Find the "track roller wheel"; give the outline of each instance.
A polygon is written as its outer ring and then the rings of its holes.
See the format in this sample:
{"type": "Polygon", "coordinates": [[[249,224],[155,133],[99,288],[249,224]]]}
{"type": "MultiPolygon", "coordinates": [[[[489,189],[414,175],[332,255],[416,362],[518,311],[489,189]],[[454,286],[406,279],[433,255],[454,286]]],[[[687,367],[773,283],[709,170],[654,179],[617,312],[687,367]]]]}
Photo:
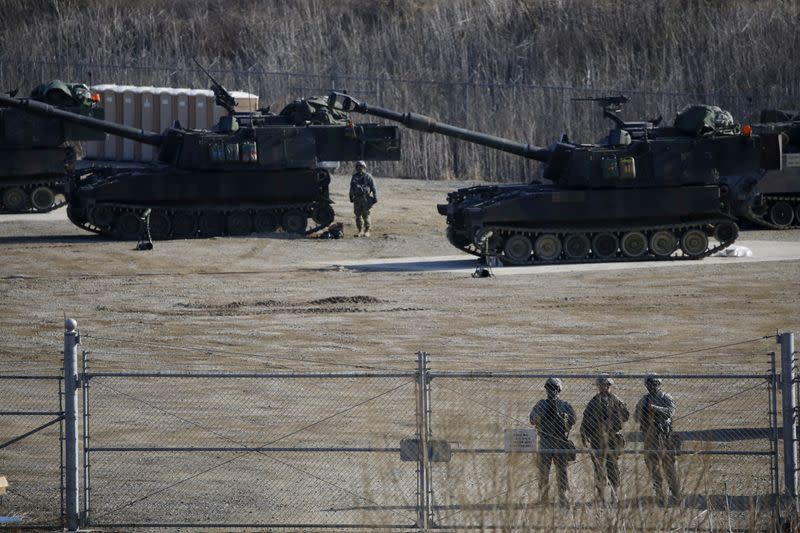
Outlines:
{"type": "Polygon", "coordinates": [[[587,257],[590,249],[590,242],[588,237],[584,234],[569,234],[564,240],[564,251],[567,258],[574,260],[583,259],[587,257]]]}
{"type": "Polygon", "coordinates": [[[625,255],[630,258],[639,258],[646,254],[648,247],[648,241],[644,234],[640,232],[628,232],[624,234],[620,244],[620,248],[625,255]]]}
{"type": "Polygon", "coordinates": [[[317,206],[312,213],[312,218],[317,225],[324,226],[328,226],[333,222],[335,218],[335,214],[333,208],[327,204],[317,206]]]}
{"type": "Polygon", "coordinates": [[[116,237],[121,240],[136,240],[141,236],[142,224],[140,217],[136,213],[130,212],[124,212],[115,220],[113,230],[116,237]]]}
{"type": "Polygon", "coordinates": [[[109,207],[100,205],[93,208],[90,213],[90,217],[91,223],[100,228],[106,228],[110,226],[114,220],[114,215],[113,210],[109,207]]]}
{"type": "Polygon", "coordinates": [[[619,245],[617,237],[611,233],[603,232],[605,233],[599,233],[594,236],[592,240],[592,247],[593,255],[598,258],[606,259],[614,257],[616,255],[619,245]]]}
{"type": "Polygon", "coordinates": [[[278,218],[274,213],[267,211],[261,211],[256,213],[254,220],[254,231],[257,233],[266,233],[275,232],[278,228],[279,225],[278,218]]]}
{"type": "Polygon", "coordinates": [[[669,256],[678,248],[678,239],[671,231],[661,230],[653,233],[649,241],[649,245],[652,252],[658,257],[664,258],[669,256]]]}
{"type": "Polygon", "coordinates": [[[800,204],[799,202],[795,209],[795,220],[796,222],[800,223],[800,204]]]}
{"type": "Polygon", "coordinates": [[[252,216],[246,211],[233,211],[227,215],[227,230],[230,235],[240,236],[249,234],[252,230],[253,222],[252,216]]]}
{"type": "Polygon", "coordinates": [[[735,241],[739,233],[739,229],[737,224],[731,221],[725,221],[727,222],[722,222],[717,225],[714,230],[714,238],[721,243],[735,241]]]}
{"type": "Polygon", "coordinates": [[[550,234],[540,235],[536,240],[534,247],[535,257],[542,261],[554,261],[560,257],[562,249],[562,245],[560,240],[556,235],[550,234]]]}
{"type": "Polygon", "coordinates": [[[284,229],[288,233],[299,234],[303,234],[305,231],[308,223],[308,219],[305,213],[297,210],[290,210],[283,214],[281,223],[284,229]]]}
{"type": "Polygon", "coordinates": [[[225,217],[220,211],[210,210],[202,213],[199,220],[199,230],[202,235],[208,237],[224,235],[225,227],[225,217]]]}
{"type": "Polygon", "coordinates": [[[510,263],[517,264],[522,264],[527,263],[533,250],[533,246],[530,239],[526,236],[522,235],[511,235],[506,241],[503,248],[504,256],[510,263]]]}
{"type": "Polygon", "coordinates": [[[691,229],[682,235],[680,243],[682,251],[687,255],[691,257],[699,257],[706,251],[708,244],[708,238],[703,231],[696,229],[691,229]]]}
{"type": "Polygon", "coordinates": [[[41,186],[36,188],[31,192],[30,199],[31,204],[36,210],[43,211],[50,209],[55,203],[55,193],[49,187],[41,186]]]}
{"type": "Polygon", "coordinates": [[[177,211],[172,217],[171,225],[173,237],[180,239],[192,238],[196,235],[197,225],[197,221],[196,217],[193,213],[177,211]]]}
{"type": "Polygon", "coordinates": [[[788,202],[783,201],[779,201],[770,207],[769,212],[771,222],[777,226],[786,227],[790,226],[794,218],[794,211],[792,207],[788,202]]]}
{"type": "Polygon", "coordinates": [[[28,197],[21,187],[10,187],[3,192],[2,197],[3,203],[6,209],[10,211],[23,211],[27,205],[28,197]]]}
{"type": "Polygon", "coordinates": [[[155,239],[161,240],[169,238],[172,224],[169,215],[163,211],[157,210],[151,212],[149,223],[150,225],[150,233],[152,238],[155,239]]]}

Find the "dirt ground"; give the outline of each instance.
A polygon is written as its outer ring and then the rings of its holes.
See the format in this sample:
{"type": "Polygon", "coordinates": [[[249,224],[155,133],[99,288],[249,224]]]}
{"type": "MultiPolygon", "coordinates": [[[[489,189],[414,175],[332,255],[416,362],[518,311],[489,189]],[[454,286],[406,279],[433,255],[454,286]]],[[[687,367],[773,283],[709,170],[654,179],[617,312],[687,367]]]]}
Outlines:
{"type": "MultiPolygon", "coordinates": [[[[331,187],[347,238],[335,241],[281,235],[157,242],[152,252],[133,251],[133,243],[108,241],[71,226],[62,210],[47,215],[0,217],[1,374],[59,374],[64,316],[77,319],[93,371],[282,371],[415,370],[417,351],[429,351],[433,370],[523,370],[584,373],[621,371],[702,372],[741,371],[764,374],[776,331],[800,331],[800,261],[726,258],[665,264],[583,265],[579,268],[529,267],[505,270],[495,278],[473,279],[467,261],[444,238],[445,221],[434,209],[449,191],[466,183],[380,179],[372,238],[354,239],[346,176],[335,177],[331,187]],[[460,269],[419,267],[429,259],[442,257],[460,269]]],[[[387,503],[400,499],[401,524],[413,521],[414,463],[400,463],[393,452],[368,462],[339,456],[332,465],[324,454],[303,459],[254,457],[222,474],[219,455],[135,456],[93,455],[95,518],[114,520],[227,520],[235,522],[397,520],[397,511],[383,516],[387,503]],[[183,477],[191,480],[209,464],[208,485],[187,483],[161,495],[161,487],[183,477]],[[316,472],[354,490],[343,495],[299,472],[316,472]],[[348,495],[367,493],[383,504],[372,509],[355,497],[353,507],[342,506],[348,495]],[[207,503],[208,519],[183,504],[200,499],[207,503]],[[159,496],[126,506],[151,489],[159,496]]],[[[93,378],[93,445],[259,445],[298,426],[298,442],[393,446],[414,432],[413,383],[368,406],[345,425],[335,411],[377,391],[394,390],[398,383],[379,379],[371,385],[314,382],[313,386],[264,381],[256,387],[218,381],[198,391],[194,382],[121,380],[93,378]],[[359,438],[352,440],[348,428],[359,428],[359,438]]],[[[455,442],[483,434],[480,446],[497,446],[504,427],[526,427],[531,398],[540,393],[534,383],[455,381],[437,393],[435,415],[451,421],[455,412],[466,418],[443,436],[455,442]]],[[[24,512],[45,519],[57,511],[51,502],[58,489],[55,428],[1,456],[0,466],[15,474],[24,512]],[[42,508],[31,507],[34,496],[42,508]]],[[[766,423],[766,394],[760,381],[751,396],[740,395],[751,383],[675,382],[672,390],[707,405],[734,392],[738,402],[682,420],[682,429],[714,427],[763,427],[766,423]]],[[[727,490],[744,498],[736,523],[741,523],[751,495],[766,493],[769,482],[767,463],[761,457],[749,467],[737,459],[730,483],[704,491],[728,503],[727,490]]],[[[2,396],[15,399],[12,409],[54,409],[55,391],[24,382],[0,381],[2,396]]],[[[800,231],[743,233],[741,241],[772,249],[773,259],[800,256],[773,252],[799,249],[800,231]]],[[[575,381],[565,393],[580,406],[592,392],[591,380],[575,381]]],[[[503,490],[477,482],[464,501],[503,490]]],[[[526,478],[517,500],[531,501],[535,484],[526,478]]],[[[638,380],[623,388],[630,403],[641,393],[638,380]]],[[[442,482],[462,486],[457,463],[442,482]]],[[[31,421],[19,418],[9,430],[16,435],[30,428],[31,421]]],[[[576,486],[590,486],[585,460],[576,486]]],[[[716,458],[711,471],[718,478],[728,461],[716,458]]],[[[7,512],[18,512],[18,500],[9,499],[7,512]]],[[[574,518],[579,523],[597,519],[591,515],[574,518]]],[[[631,460],[630,475],[639,480],[631,460]]]]}
{"type": "MultiPolygon", "coordinates": [[[[445,221],[434,209],[448,192],[466,183],[379,179],[380,201],[375,208],[373,237],[355,240],[350,206],[346,197],[347,177],[335,177],[332,189],[339,219],[344,221],[347,238],[335,242],[281,235],[158,242],[152,252],[134,252],[132,243],[108,241],[70,225],[63,210],[40,216],[0,217],[0,318],[4,326],[0,350],[4,371],[44,372],[58,368],[63,316],[78,319],[86,349],[95,351],[94,369],[303,369],[414,368],[417,350],[430,352],[434,369],[499,370],[546,369],[591,369],[600,362],[608,370],[669,370],[677,363],[689,367],[765,369],[766,351],[749,343],[723,348],[717,347],[785,331],[800,331],[800,261],[691,261],[672,268],[619,268],[525,274],[475,280],[464,272],[361,270],[340,265],[370,259],[459,255],[444,237],[445,221]],[[625,365],[625,361],[661,355],[644,365],[625,365]],[[695,355],[670,356],[700,348],[712,348],[695,355]]],[[[800,231],[745,231],[740,239],[799,243],[800,231]]]]}

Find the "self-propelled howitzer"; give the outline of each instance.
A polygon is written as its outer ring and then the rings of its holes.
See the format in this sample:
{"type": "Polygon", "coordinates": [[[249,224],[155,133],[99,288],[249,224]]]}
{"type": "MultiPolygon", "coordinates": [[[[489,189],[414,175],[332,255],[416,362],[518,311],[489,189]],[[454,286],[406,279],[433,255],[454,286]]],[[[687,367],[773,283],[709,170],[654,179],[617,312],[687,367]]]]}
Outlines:
{"type": "Polygon", "coordinates": [[[73,223],[87,230],[126,240],[138,239],[142,230],[142,215],[149,210],[150,233],[156,239],[203,237],[269,232],[282,228],[286,232],[302,234],[330,225],[335,216],[329,194],[330,174],[318,164],[325,161],[362,160],[399,160],[400,140],[397,127],[372,124],[353,124],[346,115],[329,112],[326,103],[313,99],[296,101],[280,114],[264,112],[225,115],[211,131],[184,129],[177,123],[160,134],[71,113],[38,102],[0,97],[0,106],[14,107],[28,113],[57,119],[158,147],[158,161],[136,168],[114,168],[95,171],[84,179],[71,181],[68,188],[68,216],[73,223]],[[314,226],[308,231],[308,219],[314,220],[314,226]]]}
{"type": "MultiPolygon", "coordinates": [[[[62,206],[65,183],[75,171],[76,151],[69,143],[73,141],[103,139],[103,133],[65,124],[57,119],[35,116],[13,108],[0,108],[0,213],[43,213],[62,206]]],[[[31,93],[31,98],[66,109],[74,113],[102,118],[104,112],[97,104],[97,99],[85,84],[69,84],[59,80],[37,86],[31,93]]]]}
{"type": "Polygon", "coordinates": [[[758,184],[758,192],[747,219],[758,226],[776,229],[795,228],[800,227],[800,111],[766,109],[761,112],[760,123],[752,125],[752,131],[759,134],[772,133],[780,134],[783,139],[784,155],[783,168],[769,171],[758,184]]]}
{"type": "Polygon", "coordinates": [[[333,93],[328,100],[343,110],[365,113],[401,123],[419,131],[443,134],[545,163],[542,175],[545,181],[521,185],[486,185],[460,189],[448,194],[448,203],[438,205],[438,212],[448,218],[447,238],[455,247],[475,255],[492,254],[511,264],[628,260],[702,258],[735,242],[739,229],[731,214],[747,203],[746,195],[765,170],[780,164],[780,142],[746,134],[704,135],[683,132],[676,128],[658,128],[654,121],[627,123],[620,120],[600,144],[574,144],[565,139],[546,148],[519,143],[442,123],[421,115],[398,112],[360,102],[345,94],[333,93]],[[722,176],[734,175],[743,179],[721,181],[722,176]]]}

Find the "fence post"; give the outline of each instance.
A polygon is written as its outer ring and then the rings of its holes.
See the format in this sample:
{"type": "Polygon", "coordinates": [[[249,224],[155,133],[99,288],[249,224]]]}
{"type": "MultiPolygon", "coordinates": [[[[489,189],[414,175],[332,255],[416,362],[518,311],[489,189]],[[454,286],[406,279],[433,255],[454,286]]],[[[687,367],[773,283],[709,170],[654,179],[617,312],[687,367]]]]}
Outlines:
{"type": "Polygon", "coordinates": [[[769,415],[771,432],[770,443],[770,460],[772,495],[772,501],[771,508],[773,515],[773,522],[777,524],[780,523],[780,478],[779,449],[780,443],[779,426],[777,418],[777,398],[779,386],[779,382],[776,367],[776,355],[773,350],[770,354],[769,399],[769,415]]]}
{"type": "Polygon", "coordinates": [[[77,347],[80,341],[77,329],[77,321],[68,318],[65,322],[64,345],[64,392],[65,398],[64,405],[65,443],[66,525],[69,532],[78,530],[80,521],[79,508],[78,448],[77,393],[78,382],[77,361],[77,347]]]}
{"type": "Polygon", "coordinates": [[[431,526],[431,477],[429,452],[430,424],[429,412],[430,384],[428,369],[428,352],[418,352],[417,414],[418,460],[417,503],[417,528],[426,532],[431,526]]]}
{"type": "Polygon", "coordinates": [[[797,407],[797,400],[795,396],[794,343],[793,333],[782,333],[777,336],[777,341],[781,346],[781,377],[782,399],[783,443],[784,467],[784,483],[787,494],[793,497],[797,497],[797,474],[798,452],[796,443],[795,415],[797,407]]]}

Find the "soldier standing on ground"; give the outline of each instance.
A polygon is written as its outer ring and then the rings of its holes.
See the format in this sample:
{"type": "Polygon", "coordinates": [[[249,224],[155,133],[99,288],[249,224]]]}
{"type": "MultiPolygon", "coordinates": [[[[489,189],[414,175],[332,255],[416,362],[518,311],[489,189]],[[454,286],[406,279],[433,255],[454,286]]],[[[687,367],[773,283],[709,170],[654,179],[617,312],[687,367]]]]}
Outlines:
{"type": "Polygon", "coordinates": [[[573,407],[566,401],[557,398],[562,390],[562,384],[560,379],[550,377],[545,383],[546,399],[538,401],[532,410],[529,417],[531,424],[536,427],[539,438],[539,450],[560,450],[562,453],[550,453],[539,451],[538,458],[539,490],[541,503],[546,503],[548,498],[549,484],[549,476],[551,463],[555,464],[558,489],[558,499],[560,504],[564,505],[568,503],[566,494],[569,489],[567,470],[568,462],[574,459],[574,446],[568,439],[568,435],[576,420],[576,416],[573,407]]]}
{"type": "Polygon", "coordinates": [[[624,424],[629,418],[629,412],[624,402],[610,391],[614,381],[609,377],[601,374],[596,381],[599,393],[592,398],[584,411],[580,430],[583,443],[589,445],[592,450],[591,454],[596,480],[596,495],[601,501],[605,501],[605,486],[610,483],[612,490],[612,498],[617,499],[620,481],[618,458],[625,444],[621,430],[624,424]]]}
{"type": "Polygon", "coordinates": [[[354,205],[354,211],[358,233],[356,237],[362,236],[365,237],[370,237],[370,211],[372,207],[377,201],[377,194],[373,176],[366,172],[366,165],[364,161],[357,161],[355,165],[356,172],[352,176],[350,184],[349,199],[354,205]]]}
{"type": "Polygon", "coordinates": [[[645,462],[650,473],[656,497],[661,502],[665,501],[662,489],[662,469],[667,481],[673,502],[680,498],[679,482],[676,469],[676,448],[672,432],[672,419],[676,406],[672,397],[661,390],[662,379],[654,375],[646,376],[645,385],[648,393],[642,396],[635,409],[634,418],[639,424],[644,437],[645,462]]]}

